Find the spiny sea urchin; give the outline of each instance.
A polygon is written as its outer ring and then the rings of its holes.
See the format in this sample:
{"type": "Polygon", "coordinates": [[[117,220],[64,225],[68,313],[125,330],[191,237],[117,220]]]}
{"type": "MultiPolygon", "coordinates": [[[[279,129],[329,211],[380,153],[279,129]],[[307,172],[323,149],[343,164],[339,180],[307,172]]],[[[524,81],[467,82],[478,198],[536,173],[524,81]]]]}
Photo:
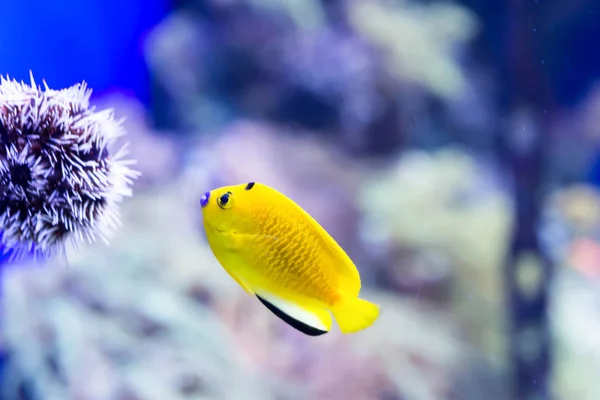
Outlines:
{"type": "Polygon", "coordinates": [[[109,153],[109,146],[125,133],[119,120],[115,120],[111,109],[98,112],[89,103],[91,91],[84,82],[62,90],[51,90],[44,81],[44,90],[36,85],[32,75],[30,85],[0,76],[0,231],[0,243],[6,251],[11,251],[13,260],[31,252],[36,257],[45,258],[64,251],[64,245],[69,241],[75,245],[84,239],[91,243],[98,236],[107,242],[110,234],[120,221],[117,206],[124,196],[131,196],[131,185],[139,173],[128,167],[136,161],[122,159],[127,153],[126,144],[113,154],[109,153]]]}

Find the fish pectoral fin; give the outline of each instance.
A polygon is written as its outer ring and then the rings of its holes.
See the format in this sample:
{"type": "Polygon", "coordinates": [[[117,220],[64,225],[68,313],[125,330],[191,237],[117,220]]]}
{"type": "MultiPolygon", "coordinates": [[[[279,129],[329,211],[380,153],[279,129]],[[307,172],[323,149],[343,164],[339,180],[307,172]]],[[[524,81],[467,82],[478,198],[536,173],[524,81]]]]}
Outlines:
{"type": "Polygon", "coordinates": [[[290,301],[263,292],[255,296],[274,314],[289,325],[299,331],[310,336],[317,336],[322,335],[330,331],[332,324],[332,317],[328,310],[318,307],[305,305],[290,301]]]}
{"type": "Polygon", "coordinates": [[[217,230],[218,234],[220,237],[222,243],[227,250],[236,252],[243,246],[240,239],[240,235],[234,233],[230,231],[224,230],[217,230]]]}
{"type": "Polygon", "coordinates": [[[267,246],[271,245],[279,240],[278,236],[266,235],[250,234],[230,232],[224,233],[222,231],[221,236],[225,239],[224,242],[228,250],[239,252],[245,249],[256,247],[267,246]]]}
{"type": "Polygon", "coordinates": [[[257,247],[261,248],[268,247],[274,245],[278,240],[279,242],[279,237],[271,235],[249,234],[237,234],[237,242],[240,247],[247,248],[253,248],[257,247]]]}

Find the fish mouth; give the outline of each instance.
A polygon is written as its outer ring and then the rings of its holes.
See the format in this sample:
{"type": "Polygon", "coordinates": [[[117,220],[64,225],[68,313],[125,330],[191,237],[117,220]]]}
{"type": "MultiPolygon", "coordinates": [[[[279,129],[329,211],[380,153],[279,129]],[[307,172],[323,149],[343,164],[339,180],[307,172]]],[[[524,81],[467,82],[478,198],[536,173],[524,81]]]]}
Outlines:
{"type": "Polygon", "coordinates": [[[202,208],[206,207],[210,198],[210,191],[207,191],[200,199],[200,204],[202,208]]]}

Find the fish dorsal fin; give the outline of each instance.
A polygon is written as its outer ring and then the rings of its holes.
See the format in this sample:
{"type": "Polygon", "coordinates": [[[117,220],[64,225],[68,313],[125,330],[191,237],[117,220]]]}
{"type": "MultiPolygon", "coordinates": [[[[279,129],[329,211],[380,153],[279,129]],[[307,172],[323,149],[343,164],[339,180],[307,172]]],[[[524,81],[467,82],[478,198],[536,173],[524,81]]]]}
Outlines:
{"type": "Polygon", "coordinates": [[[350,258],[329,233],[307,212],[298,204],[284,194],[267,187],[274,195],[279,197],[284,203],[290,207],[288,210],[295,210],[298,219],[306,222],[305,226],[312,232],[314,236],[320,240],[323,247],[328,253],[328,257],[324,257],[327,263],[331,263],[326,267],[334,268],[337,273],[340,280],[339,291],[346,296],[353,297],[357,297],[361,288],[361,281],[359,273],[356,267],[350,258]]]}
{"type": "Polygon", "coordinates": [[[335,256],[336,263],[335,264],[337,270],[340,274],[345,290],[352,296],[358,296],[361,288],[361,278],[356,266],[343,249],[337,243],[320,225],[318,230],[329,251],[335,256]]]}
{"type": "Polygon", "coordinates": [[[276,296],[262,292],[256,295],[263,305],[279,318],[295,329],[309,336],[317,336],[322,335],[330,331],[332,324],[332,318],[330,313],[326,309],[306,305],[282,299],[276,296]]]}
{"type": "Polygon", "coordinates": [[[329,253],[331,262],[339,275],[341,284],[339,289],[345,294],[351,297],[358,296],[361,288],[361,282],[360,275],[355,265],[346,253],[330,234],[308,213],[298,206],[299,209],[307,216],[310,226],[314,233],[322,243],[324,247],[329,253]]]}

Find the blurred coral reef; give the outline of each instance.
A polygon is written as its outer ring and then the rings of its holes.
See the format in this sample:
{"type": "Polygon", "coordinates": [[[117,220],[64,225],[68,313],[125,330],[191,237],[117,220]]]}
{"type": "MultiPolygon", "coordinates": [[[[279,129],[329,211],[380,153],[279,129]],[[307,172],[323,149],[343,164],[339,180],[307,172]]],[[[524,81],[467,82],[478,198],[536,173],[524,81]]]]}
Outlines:
{"type": "Polygon", "coordinates": [[[512,218],[510,196],[496,176],[492,167],[458,149],[448,148],[437,152],[406,152],[388,171],[375,171],[361,188],[360,204],[366,223],[365,240],[380,241],[377,246],[388,250],[393,268],[385,268],[381,281],[398,285],[397,289],[423,295],[423,278],[451,281],[453,304],[447,304],[462,317],[467,326],[474,324],[467,332],[474,335],[473,340],[499,358],[503,349],[501,320],[497,317],[503,306],[500,268],[504,260],[512,218]],[[393,259],[395,255],[406,254],[405,248],[415,249],[423,259],[415,269],[405,258],[393,259]]]}
{"type": "Polygon", "coordinates": [[[385,52],[390,72],[402,80],[419,83],[436,95],[445,98],[451,98],[461,95],[465,89],[466,79],[464,72],[455,58],[455,53],[461,45],[472,39],[477,32],[477,21],[470,11],[450,3],[442,3],[422,4],[406,0],[395,2],[392,8],[384,2],[370,1],[353,1],[350,10],[350,18],[357,31],[385,52]]]}
{"type": "Polygon", "coordinates": [[[461,60],[468,59],[467,44],[477,32],[477,22],[472,14],[456,4],[421,6],[414,2],[345,1],[327,7],[317,1],[294,2],[273,0],[240,1],[192,1],[171,15],[157,27],[146,42],[147,58],[156,80],[157,92],[173,106],[159,109],[158,122],[187,132],[210,131],[237,118],[240,114],[260,119],[266,119],[333,137],[344,148],[361,153],[374,151],[387,154],[396,149],[406,135],[427,128],[420,114],[431,112],[432,100],[459,101],[468,94],[469,81],[461,66],[461,60]]]}
{"type": "Polygon", "coordinates": [[[600,193],[597,189],[584,185],[574,185],[556,193],[550,199],[546,220],[544,237],[554,256],[563,268],[559,270],[555,285],[551,316],[557,348],[557,358],[555,388],[562,398],[594,399],[600,397],[600,391],[595,383],[597,375],[593,372],[600,368],[600,347],[597,339],[600,334],[600,267],[598,255],[600,251],[600,193]]]}

